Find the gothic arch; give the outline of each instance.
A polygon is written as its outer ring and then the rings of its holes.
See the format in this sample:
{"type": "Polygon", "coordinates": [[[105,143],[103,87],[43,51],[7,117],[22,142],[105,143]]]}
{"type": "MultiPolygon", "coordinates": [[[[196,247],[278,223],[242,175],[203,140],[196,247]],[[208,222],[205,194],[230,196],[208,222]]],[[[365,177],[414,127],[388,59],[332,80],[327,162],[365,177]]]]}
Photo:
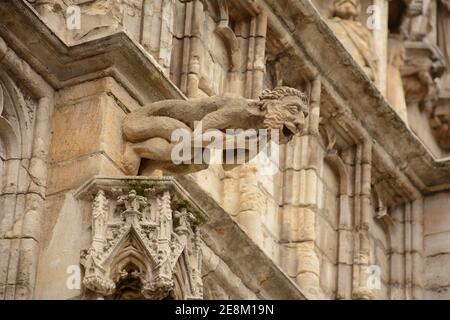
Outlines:
{"type": "MultiPolygon", "coordinates": [[[[15,198],[13,195],[18,192],[20,160],[24,158],[25,147],[23,141],[25,126],[25,118],[21,108],[21,98],[16,87],[11,79],[4,72],[0,72],[0,206],[1,208],[6,200],[9,208],[15,208],[15,198]],[[6,193],[10,194],[7,198],[2,196],[6,193]]],[[[0,229],[4,230],[8,229],[15,213],[13,211],[9,213],[9,217],[5,223],[4,219],[8,215],[4,210],[0,210],[0,229]]]]}
{"type": "Polygon", "coordinates": [[[2,149],[2,160],[13,158],[19,158],[21,151],[19,147],[20,143],[19,136],[16,134],[21,131],[9,120],[13,117],[17,115],[15,108],[11,105],[12,103],[7,91],[4,88],[3,82],[0,76],[0,137],[2,149]]]}
{"type": "Polygon", "coordinates": [[[143,300],[147,298],[142,294],[142,290],[145,284],[143,281],[147,275],[152,273],[152,268],[155,262],[153,261],[152,257],[146,254],[144,246],[140,244],[138,236],[133,234],[133,230],[128,238],[111,261],[111,277],[114,281],[116,286],[116,291],[114,295],[114,299],[121,300],[143,300]]]}
{"type": "Polygon", "coordinates": [[[152,271],[147,267],[140,251],[135,248],[130,244],[122,250],[114,260],[112,268],[112,276],[116,281],[116,292],[113,299],[122,300],[144,300],[145,298],[142,293],[143,284],[141,279],[141,275],[152,271]]]}
{"type": "Polygon", "coordinates": [[[26,137],[31,135],[33,127],[32,126],[32,110],[29,110],[27,115],[25,98],[11,78],[4,72],[0,69],[0,97],[0,134],[2,141],[6,144],[7,154],[7,158],[12,158],[17,159],[26,158],[30,145],[26,143],[27,141],[26,137]]]}

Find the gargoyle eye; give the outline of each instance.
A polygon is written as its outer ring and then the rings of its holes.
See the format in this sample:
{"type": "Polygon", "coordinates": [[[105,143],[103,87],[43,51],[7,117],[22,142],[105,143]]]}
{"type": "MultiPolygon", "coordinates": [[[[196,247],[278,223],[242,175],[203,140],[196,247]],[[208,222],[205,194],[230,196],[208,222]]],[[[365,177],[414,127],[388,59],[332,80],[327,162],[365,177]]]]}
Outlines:
{"type": "Polygon", "coordinates": [[[300,108],[298,107],[300,106],[294,105],[290,105],[288,106],[287,107],[288,111],[294,114],[298,113],[300,108]]]}

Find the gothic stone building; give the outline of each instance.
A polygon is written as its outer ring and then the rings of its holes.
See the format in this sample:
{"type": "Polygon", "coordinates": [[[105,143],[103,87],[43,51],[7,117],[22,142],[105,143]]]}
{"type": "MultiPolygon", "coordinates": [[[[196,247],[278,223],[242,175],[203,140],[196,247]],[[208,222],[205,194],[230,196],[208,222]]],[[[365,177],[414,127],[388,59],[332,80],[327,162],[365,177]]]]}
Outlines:
{"type": "Polygon", "coordinates": [[[450,0],[17,0],[1,0],[0,5],[0,299],[450,299],[450,51],[450,0]],[[203,120],[220,131],[246,124],[250,128],[281,128],[289,139],[281,141],[276,173],[267,175],[255,159],[229,169],[221,165],[171,167],[167,155],[172,145],[166,138],[170,130],[183,127],[192,130],[192,120],[203,120]]]}

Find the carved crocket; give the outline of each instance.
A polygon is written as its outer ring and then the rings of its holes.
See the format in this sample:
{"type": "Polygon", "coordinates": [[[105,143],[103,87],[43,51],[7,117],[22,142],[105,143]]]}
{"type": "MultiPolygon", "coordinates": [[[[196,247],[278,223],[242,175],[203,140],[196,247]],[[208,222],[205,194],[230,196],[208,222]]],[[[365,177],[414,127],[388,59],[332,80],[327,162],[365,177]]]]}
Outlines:
{"type": "Polygon", "coordinates": [[[183,130],[188,133],[194,138],[197,129],[195,125],[201,122],[201,133],[205,133],[209,130],[214,130],[222,133],[226,137],[230,129],[239,130],[255,130],[266,129],[270,137],[275,130],[279,133],[279,144],[287,143],[296,133],[301,132],[305,125],[305,119],[308,114],[308,104],[306,95],[299,90],[287,87],[279,87],[272,90],[265,90],[258,100],[249,100],[238,96],[226,95],[187,100],[166,100],[153,103],[129,114],[125,119],[123,125],[123,131],[126,142],[126,148],[123,160],[124,166],[130,175],[137,175],[141,164],[141,160],[145,158],[145,169],[142,175],[157,169],[170,173],[192,173],[207,168],[208,164],[175,164],[172,160],[173,151],[176,144],[173,140],[173,133],[177,130],[183,130]]]}

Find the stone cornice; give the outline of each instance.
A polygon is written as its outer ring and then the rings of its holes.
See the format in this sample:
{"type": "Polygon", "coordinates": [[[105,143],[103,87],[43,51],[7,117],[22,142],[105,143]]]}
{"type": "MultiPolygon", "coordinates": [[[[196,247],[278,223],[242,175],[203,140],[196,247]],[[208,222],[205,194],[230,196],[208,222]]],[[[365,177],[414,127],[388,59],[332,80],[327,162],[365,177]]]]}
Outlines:
{"type": "Polygon", "coordinates": [[[118,189],[129,191],[129,189],[140,187],[153,188],[155,192],[159,190],[170,190],[177,194],[180,200],[184,203],[189,203],[191,211],[195,213],[199,221],[205,222],[208,218],[207,213],[203,210],[191,196],[189,192],[186,191],[174,177],[167,176],[165,177],[146,177],[140,176],[132,177],[134,176],[119,177],[108,177],[96,176],[85,183],[76,190],[74,194],[75,198],[83,199],[88,199],[98,193],[99,190],[118,189]]]}
{"type": "Polygon", "coordinates": [[[124,86],[131,96],[141,104],[169,98],[185,98],[182,93],[168,78],[153,57],[148,53],[123,30],[103,38],[72,45],[68,44],[49,29],[36,12],[25,0],[0,2],[0,35],[16,53],[26,60],[28,64],[56,89],[107,76],[113,77],[117,82],[124,86]]]}

